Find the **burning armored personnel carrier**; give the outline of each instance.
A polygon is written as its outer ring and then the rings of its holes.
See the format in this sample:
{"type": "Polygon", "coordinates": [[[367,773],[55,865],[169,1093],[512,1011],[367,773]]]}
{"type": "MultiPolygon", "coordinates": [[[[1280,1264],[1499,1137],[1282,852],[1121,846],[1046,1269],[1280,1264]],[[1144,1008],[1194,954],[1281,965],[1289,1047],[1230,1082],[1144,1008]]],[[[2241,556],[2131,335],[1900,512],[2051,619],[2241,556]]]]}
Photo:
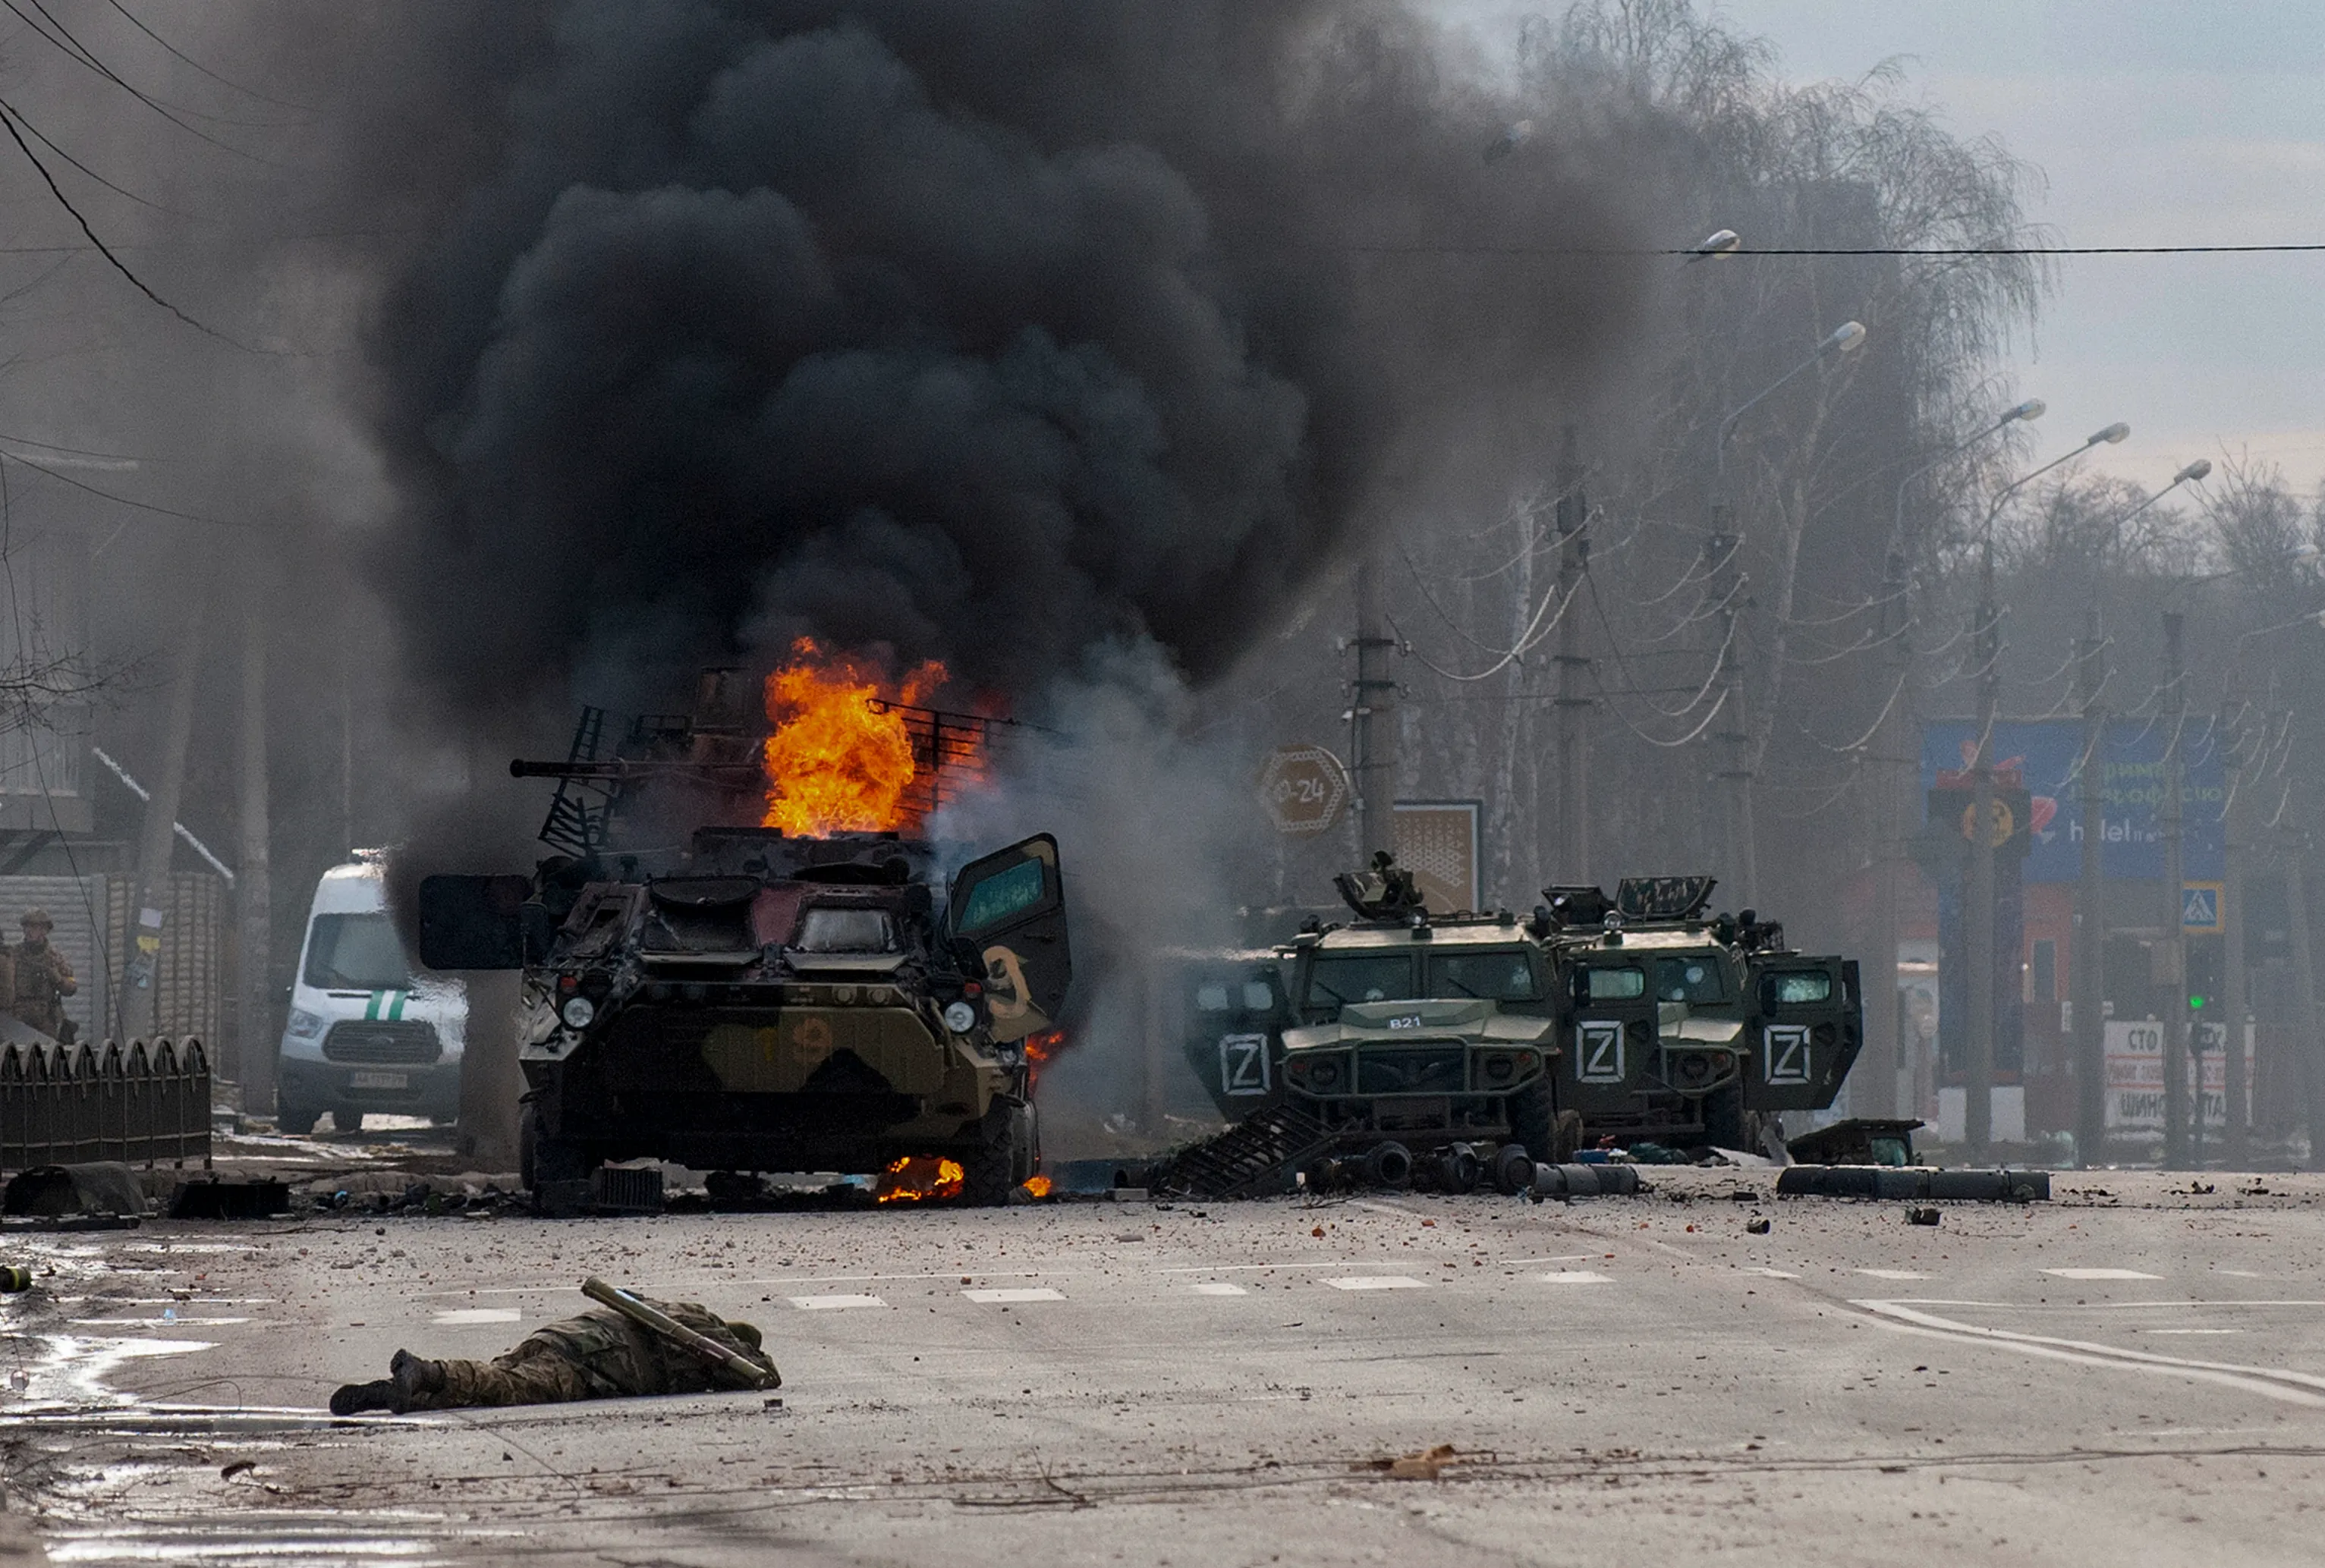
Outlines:
{"type": "MultiPolygon", "coordinates": [[[[709,1172],[931,1170],[930,1195],[996,1204],[1034,1172],[1038,1157],[1027,1047],[1061,1011],[1071,972],[1056,840],[1038,835],[942,874],[943,849],[899,831],[837,831],[805,837],[764,825],[727,825],[766,795],[762,760],[775,748],[740,726],[686,719],[643,719],[611,758],[597,755],[603,715],[589,714],[565,762],[515,762],[513,772],[560,780],[542,838],[557,852],[527,876],[430,876],[420,891],[422,961],[431,969],[522,971],[523,1158],[527,1185],[582,1179],[604,1161],[652,1157],[709,1172]],[[663,849],[672,815],[712,821],[663,849]]],[[[857,697],[870,701],[916,766],[905,775],[907,820],[924,820],[946,766],[981,753],[984,721],[857,697]]]]}
{"type": "Polygon", "coordinates": [[[1599,1139],[1758,1150],[1778,1113],[1829,1107],[1862,1045],[1862,1003],[1855,962],[1792,953],[1780,926],[1754,915],[1707,917],[1712,878],[1625,879],[1612,899],[1598,888],[1552,887],[1527,920],[1510,913],[1431,915],[1407,876],[1383,855],[1371,873],[1336,879],[1357,919],[1347,926],[1314,924],[1272,955],[1215,962],[1194,973],[1185,1054],[1225,1115],[1244,1124],[1220,1141],[1232,1159],[1194,1156],[1200,1180],[1260,1183],[1323,1154],[1354,1153],[1375,1179],[1406,1154],[1424,1175],[1443,1167],[1454,1145],[1492,1149],[1486,1165],[1508,1187],[1532,1167],[1502,1153],[1518,1146],[1533,1159],[1557,1163],[1599,1139]],[[1366,1149],[1393,1140],[1385,1166],[1366,1149]]]}

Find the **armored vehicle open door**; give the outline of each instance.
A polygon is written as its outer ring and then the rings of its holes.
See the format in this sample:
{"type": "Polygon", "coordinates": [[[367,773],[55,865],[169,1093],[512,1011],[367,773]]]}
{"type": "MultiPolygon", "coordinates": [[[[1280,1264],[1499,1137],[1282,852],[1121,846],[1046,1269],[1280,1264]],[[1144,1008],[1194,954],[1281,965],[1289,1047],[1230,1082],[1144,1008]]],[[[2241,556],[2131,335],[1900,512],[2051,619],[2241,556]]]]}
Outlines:
{"type": "Polygon", "coordinates": [[[1658,1007],[1653,982],[1654,955],[1615,945],[1593,945],[1567,951],[1570,1018],[1565,1065],[1557,1085],[1557,1104],[1579,1111],[1586,1123],[1613,1126],[1625,1122],[1635,1111],[1632,1078],[1644,1067],[1657,1040],[1658,1007]]]}
{"type": "Polygon", "coordinates": [[[1052,1027],[1063,1006],[1070,978],[1070,956],[1058,846],[1054,836],[1040,834],[969,863],[954,877],[948,899],[947,928],[949,937],[974,949],[984,974],[985,1001],[992,1038],[1003,1042],[1015,1041],[1052,1027]]]}
{"type": "Polygon", "coordinates": [[[1862,1002],[1857,964],[1853,960],[1778,953],[1755,956],[1750,962],[1753,988],[1752,1038],[1757,1059],[1746,1075],[1746,1102],[1751,1108],[1766,1111],[1816,1110],[1829,1107],[1862,1045],[1862,1002]]]}
{"type": "Polygon", "coordinates": [[[1283,990],[1282,964],[1272,952],[1218,952],[1172,955],[1168,971],[1184,1008],[1183,1056],[1225,1118],[1236,1121],[1280,1097],[1283,1030],[1293,1020],[1283,990]]]}

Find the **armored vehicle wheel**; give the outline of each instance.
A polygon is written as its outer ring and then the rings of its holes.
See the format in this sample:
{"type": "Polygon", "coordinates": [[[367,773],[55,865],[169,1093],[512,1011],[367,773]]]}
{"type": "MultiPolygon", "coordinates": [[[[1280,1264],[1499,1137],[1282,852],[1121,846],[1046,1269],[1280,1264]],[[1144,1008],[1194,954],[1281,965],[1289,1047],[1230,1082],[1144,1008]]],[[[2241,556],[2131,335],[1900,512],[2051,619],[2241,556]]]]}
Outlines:
{"type": "Polygon", "coordinates": [[[1017,1124],[1014,1130],[1014,1138],[1012,1187],[1020,1185],[1035,1175],[1039,1165],[1038,1118],[1035,1107],[1030,1102],[1015,1111],[1017,1124]]]}
{"type": "Polygon", "coordinates": [[[1701,1106],[1705,1141],[1715,1148],[1757,1154],[1757,1113],[1747,1113],[1744,1106],[1741,1085],[1732,1083],[1706,1094],[1701,1106]]]}
{"type": "Polygon", "coordinates": [[[334,1108],[330,1113],[334,1129],[342,1133],[360,1131],[363,1125],[363,1112],[358,1110],[345,1108],[334,1108]]]}
{"type": "Polygon", "coordinates": [[[1554,1146],[1551,1087],[1546,1078],[1541,1077],[1507,1096],[1506,1112],[1514,1141],[1523,1145],[1533,1160],[1551,1161],[1554,1146]]]}
{"type": "Polygon", "coordinates": [[[1547,1157],[1547,1163],[1559,1164],[1571,1163],[1583,1140],[1583,1121],[1579,1111],[1569,1109],[1559,1112],[1552,1126],[1552,1153],[1547,1157]]]}
{"type": "Polygon", "coordinates": [[[1032,1131],[1030,1108],[997,1099],[983,1121],[979,1146],[962,1159],[965,1177],[962,1202],[973,1206],[998,1206],[1007,1204],[1009,1193],[1018,1185],[1020,1159],[1031,1160],[1030,1147],[1021,1154],[1021,1142],[1030,1145],[1032,1131]]]}
{"type": "Polygon", "coordinates": [[[538,1111],[528,1109],[521,1124],[519,1150],[520,1177],[526,1191],[538,1192],[543,1184],[587,1179],[592,1163],[583,1147],[570,1140],[551,1138],[542,1130],[538,1111]]]}

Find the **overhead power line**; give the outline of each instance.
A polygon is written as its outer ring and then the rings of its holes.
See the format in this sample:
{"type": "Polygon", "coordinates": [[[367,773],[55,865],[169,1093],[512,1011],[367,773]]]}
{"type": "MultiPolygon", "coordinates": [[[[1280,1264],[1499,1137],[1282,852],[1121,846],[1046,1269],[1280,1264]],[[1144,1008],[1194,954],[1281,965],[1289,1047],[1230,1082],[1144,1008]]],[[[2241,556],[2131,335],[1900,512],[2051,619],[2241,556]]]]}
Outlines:
{"type": "MultiPolygon", "coordinates": [[[[1741,247],[1723,253],[1719,259],[1737,256],[1788,257],[1931,257],[2234,254],[2325,253],[2325,242],[2305,243],[2217,244],[1961,246],[1784,246],[1741,247]]],[[[1344,247],[1353,253],[1382,254],[1514,256],[1567,256],[1618,258],[1697,257],[1700,253],[1695,247],[1589,247],[1552,245],[1420,243],[1355,244],[1344,247]]]]}

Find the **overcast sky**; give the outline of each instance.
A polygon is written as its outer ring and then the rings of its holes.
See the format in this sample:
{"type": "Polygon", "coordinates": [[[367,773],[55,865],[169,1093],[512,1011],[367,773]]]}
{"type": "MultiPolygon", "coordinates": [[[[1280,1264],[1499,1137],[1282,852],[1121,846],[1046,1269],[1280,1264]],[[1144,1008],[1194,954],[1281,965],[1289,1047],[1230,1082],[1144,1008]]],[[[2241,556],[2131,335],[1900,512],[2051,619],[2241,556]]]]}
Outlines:
{"type": "MultiPolygon", "coordinates": [[[[2065,244],[2325,242],[2325,0],[1727,0],[1712,8],[1735,29],[1773,41],[1792,80],[1858,75],[1885,58],[1907,56],[1913,92],[1942,109],[1958,135],[1996,134],[2049,180],[2029,213],[2065,244]]],[[[2244,451],[2278,462],[2304,490],[2325,477],[2325,254],[2246,257],[2065,258],[2036,333],[2014,354],[2021,392],[2048,401],[2042,445],[2058,451],[2117,418],[2133,425],[2131,441],[2108,452],[2103,467],[2154,486],[2191,457],[2244,451]]],[[[1433,0],[1442,14],[1500,38],[1524,12],[1561,9],[1498,0],[1433,0]]]]}

